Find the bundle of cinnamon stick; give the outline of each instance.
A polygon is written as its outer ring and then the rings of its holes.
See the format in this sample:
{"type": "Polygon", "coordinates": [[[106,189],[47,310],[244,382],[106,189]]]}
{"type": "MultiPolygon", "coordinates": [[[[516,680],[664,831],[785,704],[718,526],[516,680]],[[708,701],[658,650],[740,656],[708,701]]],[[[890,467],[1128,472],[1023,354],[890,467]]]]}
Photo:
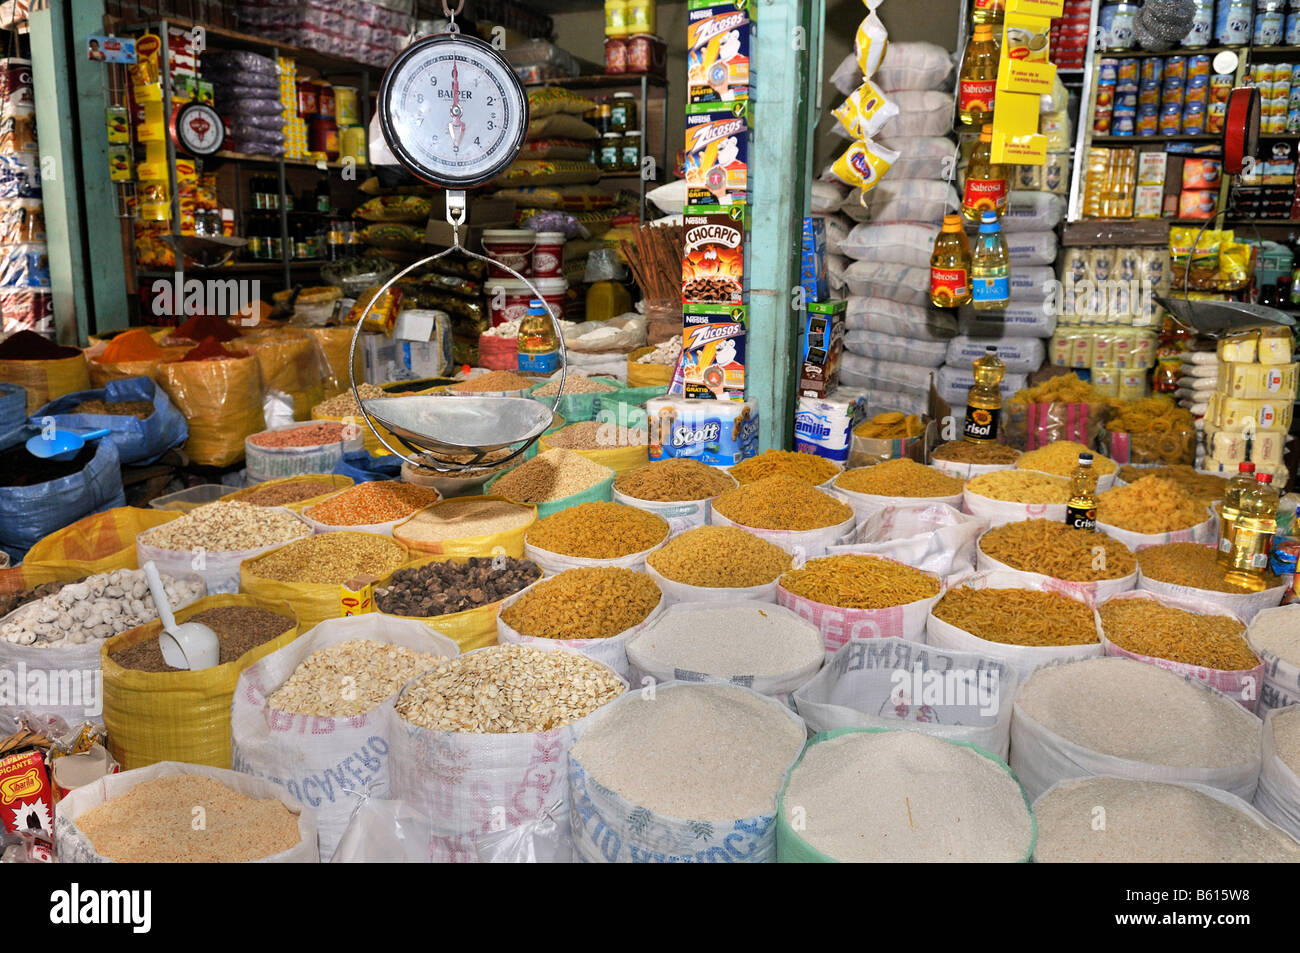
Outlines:
{"type": "Polygon", "coordinates": [[[647,302],[681,301],[682,259],[684,247],[683,226],[642,224],[634,230],[632,243],[621,239],[621,252],[647,302]]]}

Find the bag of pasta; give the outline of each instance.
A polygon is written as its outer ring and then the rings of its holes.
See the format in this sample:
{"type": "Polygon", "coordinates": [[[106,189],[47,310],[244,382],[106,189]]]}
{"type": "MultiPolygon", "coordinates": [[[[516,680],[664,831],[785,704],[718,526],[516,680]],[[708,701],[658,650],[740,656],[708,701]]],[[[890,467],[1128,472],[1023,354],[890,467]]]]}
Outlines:
{"type": "Polygon", "coordinates": [[[1016,392],[1004,408],[1004,431],[1006,443],[1015,449],[1034,450],[1056,441],[1071,441],[1093,447],[1111,412],[1111,405],[1092,385],[1079,379],[1075,373],[1068,373],[1016,392]]]}
{"type": "Polygon", "coordinates": [[[354,324],[360,319],[363,323],[363,329],[390,334],[394,328],[402,305],[403,293],[399,287],[391,287],[380,296],[381,286],[374,286],[361,293],[357,298],[346,319],[349,324],[354,324]]]}
{"type": "Polygon", "coordinates": [[[1122,403],[1105,425],[1100,446],[1106,456],[1121,464],[1195,464],[1196,428],[1192,414],[1166,397],[1148,397],[1122,403]]]}

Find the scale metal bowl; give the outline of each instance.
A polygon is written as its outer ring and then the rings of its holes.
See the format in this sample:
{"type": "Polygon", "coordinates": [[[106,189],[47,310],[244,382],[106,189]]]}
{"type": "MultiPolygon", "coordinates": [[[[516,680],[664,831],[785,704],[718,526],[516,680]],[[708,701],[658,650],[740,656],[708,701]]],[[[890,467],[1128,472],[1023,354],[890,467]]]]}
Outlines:
{"type": "Polygon", "coordinates": [[[530,443],[551,426],[554,415],[552,408],[530,398],[427,395],[362,400],[361,405],[367,416],[410,446],[427,452],[473,454],[479,459],[494,451],[524,443],[530,443]]]}
{"type": "Polygon", "coordinates": [[[1155,301],[1170,312],[1176,322],[1186,328],[1211,338],[1220,338],[1239,331],[1261,328],[1273,325],[1295,326],[1295,317],[1276,309],[1251,303],[1232,301],[1196,300],[1158,296],[1155,301]]]}

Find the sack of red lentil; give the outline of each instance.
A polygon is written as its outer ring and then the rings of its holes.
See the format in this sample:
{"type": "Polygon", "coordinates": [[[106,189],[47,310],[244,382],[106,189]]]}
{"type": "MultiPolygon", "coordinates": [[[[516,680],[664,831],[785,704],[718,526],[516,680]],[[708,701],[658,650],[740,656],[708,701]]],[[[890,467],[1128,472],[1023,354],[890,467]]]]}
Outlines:
{"type": "Polygon", "coordinates": [[[794,706],[813,732],[850,728],[906,728],[950,740],[968,742],[1006,759],[1009,751],[1011,706],[1020,678],[1012,666],[980,653],[936,649],[919,643],[891,637],[882,639],[854,639],[844,645],[812,679],[794,692],[794,706]]]}
{"type": "Polygon", "coordinates": [[[1300,840],[1300,737],[1300,708],[1289,707],[1271,710],[1265,715],[1262,736],[1262,767],[1253,803],[1266,817],[1300,840]],[[1290,759],[1290,763],[1281,757],[1284,750],[1290,759]]]}
{"type": "Polygon", "coordinates": [[[372,480],[356,484],[302,510],[301,515],[317,533],[350,531],[370,533],[392,537],[396,526],[407,521],[422,508],[440,501],[441,496],[435,488],[421,487],[395,480],[372,480]]]}
{"type": "Polygon", "coordinates": [[[361,796],[388,798],[391,742],[389,714],[400,683],[442,658],[459,654],[455,643],[415,621],[366,614],[323,622],[288,645],[260,659],[238,675],[231,712],[232,763],[236,771],[265,778],[312,808],[320,826],[320,857],[328,862],[361,796]],[[332,658],[314,655],[349,642],[365,644],[337,650],[332,658]],[[394,648],[404,650],[395,658],[394,648]]]}
{"type": "Polygon", "coordinates": [[[947,504],[895,504],[876,512],[859,523],[853,541],[828,547],[828,554],[855,553],[879,555],[942,577],[974,569],[977,537],[987,528],[987,524],[947,504]]]}
{"type": "Polygon", "coordinates": [[[276,479],[309,474],[330,474],[348,452],[363,450],[363,440],[358,426],[331,422],[308,422],[260,432],[245,439],[246,474],[249,484],[276,479]]]}
{"type": "Polygon", "coordinates": [[[1289,605],[1260,611],[1251,621],[1246,634],[1248,643],[1264,662],[1264,683],[1261,690],[1259,708],[1261,714],[1268,710],[1300,704],[1300,607],[1289,605]]]}

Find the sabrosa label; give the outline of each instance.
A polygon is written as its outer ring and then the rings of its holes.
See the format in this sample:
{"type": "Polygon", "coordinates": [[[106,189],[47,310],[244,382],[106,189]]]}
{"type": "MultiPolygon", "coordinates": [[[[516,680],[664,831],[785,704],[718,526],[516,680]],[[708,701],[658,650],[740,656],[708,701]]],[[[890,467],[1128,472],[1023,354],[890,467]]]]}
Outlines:
{"type": "Polygon", "coordinates": [[[996,80],[962,80],[959,85],[959,110],[977,110],[983,112],[993,111],[995,103],[996,80]]]}
{"type": "Polygon", "coordinates": [[[1008,184],[1006,179],[993,179],[967,178],[965,186],[963,203],[965,207],[981,211],[988,210],[999,210],[1004,208],[1007,200],[1008,184]]]}
{"type": "Polygon", "coordinates": [[[974,408],[968,405],[966,413],[963,434],[968,439],[987,442],[995,440],[998,435],[1001,409],[974,408]]]}
{"type": "Polygon", "coordinates": [[[966,269],[948,269],[932,267],[930,272],[931,280],[931,298],[946,299],[964,298],[969,292],[969,276],[966,269]]]}

